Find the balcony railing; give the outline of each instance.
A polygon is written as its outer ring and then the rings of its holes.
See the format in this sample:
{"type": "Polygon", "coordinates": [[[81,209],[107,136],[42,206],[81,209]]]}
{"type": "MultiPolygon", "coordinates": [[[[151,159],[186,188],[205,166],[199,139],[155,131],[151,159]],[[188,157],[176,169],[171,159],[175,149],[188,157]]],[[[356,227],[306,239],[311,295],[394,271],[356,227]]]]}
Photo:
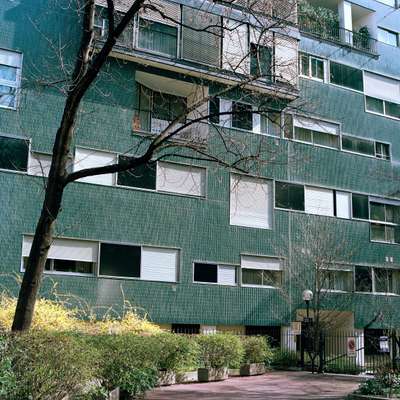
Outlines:
{"type": "Polygon", "coordinates": [[[368,33],[351,31],[337,26],[324,23],[324,21],[316,21],[306,17],[302,16],[299,19],[299,27],[302,32],[315,36],[321,39],[352,47],[352,48],[375,55],[377,55],[377,40],[371,37],[368,33]]]}

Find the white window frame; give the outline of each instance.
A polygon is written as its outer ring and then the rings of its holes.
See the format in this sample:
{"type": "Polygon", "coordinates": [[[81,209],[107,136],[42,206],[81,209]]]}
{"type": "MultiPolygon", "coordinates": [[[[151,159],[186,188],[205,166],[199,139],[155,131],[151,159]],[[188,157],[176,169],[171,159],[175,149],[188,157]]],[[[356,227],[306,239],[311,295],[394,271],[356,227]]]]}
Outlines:
{"type": "Polygon", "coordinates": [[[379,30],[384,31],[390,34],[393,34],[396,38],[396,44],[394,45],[378,39],[381,43],[394,47],[399,47],[399,33],[390,29],[388,29],[384,27],[378,26],[377,29],[378,37],[379,35],[379,30]]]}
{"type": "MultiPolygon", "coordinates": [[[[371,96],[364,95],[364,100],[365,112],[368,113],[375,115],[381,116],[398,121],[400,120],[400,117],[395,117],[387,114],[386,111],[386,100],[371,96]],[[383,113],[375,112],[377,111],[372,111],[367,109],[367,97],[370,97],[383,102],[383,113]]],[[[393,103],[396,104],[398,103],[393,103]]]]}
{"type": "Polygon", "coordinates": [[[319,82],[326,83],[327,81],[327,60],[318,56],[313,55],[308,53],[300,52],[299,53],[299,65],[300,69],[299,74],[301,77],[313,80],[319,82]],[[312,59],[314,59],[318,61],[322,61],[323,65],[323,78],[314,77],[312,74],[312,59]],[[305,56],[308,58],[308,66],[309,72],[306,76],[303,72],[301,57],[302,57],[305,56]]]}
{"type": "MultiPolygon", "coordinates": [[[[335,268],[324,268],[324,273],[327,271],[337,272],[341,272],[348,273],[351,277],[353,286],[353,288],[355,284],[354,279],[354,275],[355,273],[353,268],[349,268],[343,269],[337,267],[335,268]]],[[[333,293],[350,293],[354,291],[352,290],[349,291],[345,290],[333,289],[329,289],[322,287],[321,290],[322,292],[333,293]]]]}
{"type": "Polygon", "coordinates": [[[284,279],[284,269],[283,262],[284,260],[275,256],[252,255],[250,254],[241,254],[240,277],[240,287],[247,287],[267,289],[272,289],[279,290],[282,288],[284,279]],[[279,271],[281,274],[282,286],[275,286],[269,285],[243,284],[242,273],[244,269],[249,270],[253,269],[260,271],[279,271]],[[280,263],[279,268],[262,268],[252,267],[254,268],[243,266],[243,258],[247,258],[246,257],[253,260],[257,259],[264,260],[272,260],[280,263]]]}
{"type": "Polygon", "coordinates": [[[20,51],[11,50],[0,48],[0,54],[3,50],[5,52],[13,53],[19,56],[19,66],[12,65],[8,64],[2,64],[0,61],[0,65],[4,65],[10,67],[16,68],[16,81],[11,81],[0,79],[0,85],[15,88],[15,103],[14,107],[7,106],[3,105],[0,105],[0,109],[17,110],[19,106],[20,95],[21,85],[22,67],[23,61],[23,55],[20,51]]]}
{"type": "Polygon", "coordinates": [[[392,159],[392,143],[388,142],[361,137],[359,137],[349,134],[342,132],[341,137],[341,151],[345,152],[346,153],[358,155],[370,158],[375,159],[386,161],[391,161],[392,159]],[[356,139],[356,140],[367,141],[372,142],[374,145],[374,151],[375,155],[371,155],[354,151],[350,150],[344,149],[342,144],[343,138],[343,136],[356,139]],[[389,147],[389,159],[377,156],[376,146],[377,144],[381,144],[388,145],[389,147]]]}
{"type": "Polygon", "coordinates": [[[397,269],[392,268],[376,266],[358,264],[354,266],[353,280],[354,288],[354,292],[358,294],[376,295],[385,296],[395,296],[400,297],[400,294],[389,292],[377,292],[376,289],[376,285],[375,270],[378,269],[389,270],[393,270],[397,271],[397,269]],[[371,270],[371,275],[372,291],[369,292],[365,291],[357,291],[356,288],[356,269],[357,267],[361,267],[370,268],[371,270]]]}

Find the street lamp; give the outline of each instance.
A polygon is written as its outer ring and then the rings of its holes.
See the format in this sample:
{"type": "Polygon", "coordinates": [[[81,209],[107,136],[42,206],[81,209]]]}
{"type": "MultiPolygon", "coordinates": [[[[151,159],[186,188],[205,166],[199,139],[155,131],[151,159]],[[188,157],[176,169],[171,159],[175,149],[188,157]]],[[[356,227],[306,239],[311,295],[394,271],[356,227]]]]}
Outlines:
{"type": "Polygon", "coordinates": [[[309,319],[309,308],[310,302],[313,298],[313,292],[310,290],[304,290],[303,293],[303,300],[305,301],[306,305],[307,319],[309,319]]]}

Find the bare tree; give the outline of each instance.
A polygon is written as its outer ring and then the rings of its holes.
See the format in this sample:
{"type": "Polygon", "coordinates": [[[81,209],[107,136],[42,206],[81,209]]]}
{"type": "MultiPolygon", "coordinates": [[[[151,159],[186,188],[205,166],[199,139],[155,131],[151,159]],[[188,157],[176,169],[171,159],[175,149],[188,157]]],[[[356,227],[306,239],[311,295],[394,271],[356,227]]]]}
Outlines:
{"type": "MultiPolygon", "coordinates": [[[[175,21],[161,1],[129,0],[76,0],[68,3],[79,18],[81,37],[72,72],[67,67],[68,62],[62,58],[64,45],[45,37],[53,49],[63,75],[59,77],[45,77],[37,80],[40,85],[57,87],[65,96],[65,103],[59,127],[55,135],[49,174],[45,187],[45,196],[33,240],[20,291],[12,329],[17,332],[29,329],[33,316],[35,303],[49,250],[54,237],[55,227],[67,185],[80,179],[98,175],[128,171],[134,175],[136,168],[173,156],[183,159],[206,161],[245,172],[254,171],[264,165],[280,159],[276,147],[260,136],[257,145],[227,132],[224,125],[228,115],[245,122],[251,120],[255,114],[281,129],[283,124],[282,112],[294,98],[297,79],[297,48],[296,39],[286,36],[287,30],[293,29],[296,21],[296,1],[266,1],[243,2],[242,19],[218,18],[223,24],[216,23],[210,12],[199,10],[187,20],[175,21]],[[138,136],[134,149],[127,149],[127,153],[136,155],[121,157],[113,164],[70,172],[72,139],[79,124],[79,117],[83,110],[84,98],[90,88],[95,87],[96,80],[107,64],[110,56],[117,47],[126,47],[126,35],[129,35],[135,17],[151,14],[157,18],[177,24],[196,33],[212,35],[218,43],[221,37],[230,38],[230,44],[221,50],[226,53],[221,66],[227,72],[220,90],[211,95],[204,85],[208,78],[198,77],[193,79],[196,83],[187,95],[191,102],[182,101],[179,111],[163,121],[151,136],[138,136]],[[225,110],[210,111],[207,105],[216,99],[241,92],[240,100],[259,104],[258,108],[229,107],[225,110]],[[255,27],[251,32],[253,45],[237,51],[237,47],[248,23],[255,27]],[[274,54],[271,67],[264,68],[264,57],[271,57],[259,50],[276,47],[279,41],[280,54],[274,54]],[[103,25],[97,23],[99,17],[103,25]],[[99,6],[103,6],[99,14],[99,6]]],[[[146,119],[145,110],[141,110],[132,120],[132,129],[140,128],[146,119]]],[[[237,9],[226,2],[225,16],[237,15],[237,9]]],[[[166,95],[159,94],[161,105],[165,100],[166,95]]],[[[41,71],[38,67],[36,73],[40,75],[41,71]]],[[[198,8],[204,8],[203,2],[198,8]]]]}

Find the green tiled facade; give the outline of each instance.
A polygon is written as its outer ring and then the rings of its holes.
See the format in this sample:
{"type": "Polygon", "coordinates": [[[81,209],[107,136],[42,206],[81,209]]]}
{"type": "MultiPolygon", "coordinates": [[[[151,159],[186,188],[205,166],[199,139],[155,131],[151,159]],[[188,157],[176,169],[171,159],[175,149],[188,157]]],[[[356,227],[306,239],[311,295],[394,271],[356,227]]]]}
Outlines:
{"type": "MultiPolygon", "coordinates": [[[[400,268],[400,244],[371,243],[369,222],[308,215],[299,212],[274,209],[272,229],[249,228],[230,225],[229,216],[230,171],[221,167],[207,165],[206,198],[197,198],[137,189],[78,183],[68,185],[57,225],[57,235],[71,238],[176,248],[180,249],[179,279],[177,283],[154,282],[138,280],[46,274],[42,290],[47,295],[56,282],[58,292],[78,296],[94,307],[121,307],[124,298],[147,313],[153,321],[164,324],[241,325],[287,326],[295,317],[296,310],[303,307],[301,294],[289,290],[290,302],[275,289],[193,283],[193,261],[240,265],[240,254],[247,254],[285,257],[289,268],[297,269],[296,260],[290,258],[289,247],[301,244],[301,237],[296,230],[306,220],[314,219],[316,224],[327,225],[353,250],[349,263],[386,267],[386,257],[394,257],[390,267],[400,268]]],[[[263,177],[384,197],[399,198],[400,178],[400,120],[366,113],[363,94],[326,83],[300,78],[300,97],[311,114],[340,123],[344,133],[391,143],[392,161],[386,161],[283,139],[271,139],[271,146],[278,148],[285,165],[268,164],[259,172],[263,177]]],[[[66,66],[70,67],[77,42],[74,13],[48,0],[24,1],[3,0],[0,4],[0,48],[23,52],[21,101],[17,110],[0,109],[0,133],[30,138],[32,151],[50,152],[65,100],[61,92],[37,82],[45,75],[50,80],[60,76],[61,71],[54,67],[56,60],[43,35],[55,37],[60,33],[69,45],[64,49],[66,66]],[[34,23],[45,29],[40,32],[34,23]]],[[[131,128],[133,110],[137,107],[137,92],[135,72],[144,68],[135,62],[111,59],[99,79],[84,98],[73,145],[123,153],[137,142],[131,128]]],[[[0,286],[17,293],[14,276],[21,276],[21,253],[23,234],[33,234],[43,198],[43,178],[10,171],[0,171],[0,286]]],[[[300,50],[365,69],[400,78],[400,50],[379,43],[380,59],[347,50],[301,36],[300,50]]],[[[362,293],[333,294],[347,298],[345,310],[354,312],[355,328],[363,328],[380,312],[385,316],[372,327],[400,326],[400,296],[387,296],[362,293]]],[[[387,7],[376,1],[358,0],[359,4],[372,8],[381,16],[387,7]]],[[[399,12],[396,19],[388,20],[400,32],[399,12]]],[[[285,285],[289,285],[290,274],[285,274],[285,285]]],[[[262,140],[249,133],[249,140],[262,140]]],[[[154,71],[162,76],[166,74],[160,69],[154,71]]]]}

